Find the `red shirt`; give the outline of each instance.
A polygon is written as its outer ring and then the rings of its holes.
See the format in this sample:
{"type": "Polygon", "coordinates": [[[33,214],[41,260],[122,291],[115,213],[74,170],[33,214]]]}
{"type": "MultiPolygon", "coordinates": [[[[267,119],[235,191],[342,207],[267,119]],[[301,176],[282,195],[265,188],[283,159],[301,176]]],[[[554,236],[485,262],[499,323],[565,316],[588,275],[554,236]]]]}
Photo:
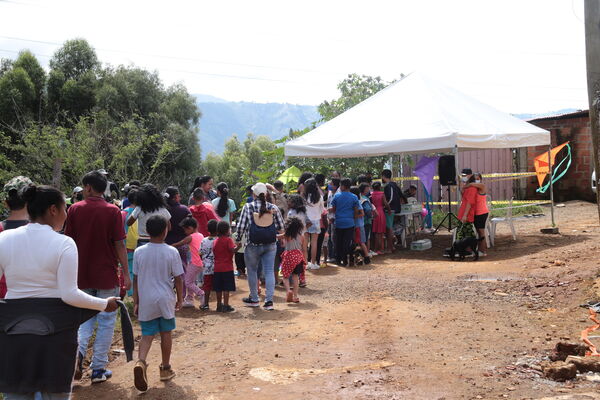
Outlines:
{"type": "Polygon", "coordinates": [[[227,236],[217,237],[213,244],[214,264],[214,272],[228,272],[234,270],[233,257],[235,250],[235,245],[233,241],[230,237],[227,236]]]}
{"type": "Polygon", "coordinates": [[[478,189],[474,187],[469,187],[465,189],[465,190],[462,196],[461,204],[458,215],[458,217],[461,221],[467,204],[472,205],[467,216],[467,222],[474,222],[474,219],[476,207],[478,193],[478,189]]]}
{"type": "Polygon", "coordinates": [[[207,226],[208,222],[212,219],[220,221],[220,219],[215,212],[212,206],[212,203],[209,207],[209,203],[201,203],[203,204],[191,206],[189,209],[192,215],[196,220],[198,224],[198,232],[202,234],[205,238],[206,237],[210,236],[207,226]]]}
{"type": "Polygon", "coordinates": [[[102,198],[96,197],[90,197],[71,206],[68,211],[66,223],[65,234],[73,238],[77,246],[78,252],[78,288],[83,289],[111,289],[119,286],[117,271],[118,267],[118,260],[114,242],[126,239],[123,222],[123,218],[118,207],[108,203],[102,198]]]}

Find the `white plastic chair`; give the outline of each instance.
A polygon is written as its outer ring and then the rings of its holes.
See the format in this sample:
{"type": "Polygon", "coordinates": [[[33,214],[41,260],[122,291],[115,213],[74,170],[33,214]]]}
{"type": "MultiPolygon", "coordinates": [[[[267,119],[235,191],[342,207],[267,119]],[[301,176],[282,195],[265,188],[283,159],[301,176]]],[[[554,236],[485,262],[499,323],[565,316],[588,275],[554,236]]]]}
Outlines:
{"type": "Polygon", "coordinates": [[[491,240],[491,219],[492,201],[491,196],[487,193],[486,198],[487,207],[490,213],[487,218],[486,221],[484,230],[484,234],[487,246],[487,248],[489,248],[493,246],[493,244],[491,240]]]}
{"type": "Polygon", "coordinates": [[[514,219],[512,215],[512,211],[513,197],[509,201],[506,217],[497,217],[491,218],[490,225],[491,223],[490,236],[492,247],[495,242],[496,226],[500,223],[506,223],[509,225],[512,235],[513,240],[516,241],[516,233],[515,228],[513,222],[514,219]]]}

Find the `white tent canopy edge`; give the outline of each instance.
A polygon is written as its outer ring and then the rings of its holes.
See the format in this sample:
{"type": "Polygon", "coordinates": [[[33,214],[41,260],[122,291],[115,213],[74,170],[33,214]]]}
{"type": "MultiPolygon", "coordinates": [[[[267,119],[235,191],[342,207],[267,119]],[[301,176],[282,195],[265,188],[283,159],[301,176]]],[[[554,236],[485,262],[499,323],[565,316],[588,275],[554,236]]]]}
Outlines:
{"type": "MultiPolygon", "coordinates": [[[[284,149],[285,157],[330,158],[368,157],[406,153],[452,153],[457,155],[459,150],[468,150],[510,148],[551,145],[550,132],[498,110],[418,72],[414,72],[353,107],[302,136],[286,143],[284,149]]],[[[550,188],[552,225],[555,226],[554,218],[552,181],[550,177],[550,188]]],[[[458,160],[456,156],[457,172],[459,171],[458,160]]],[[[552,165],[548,176],[552,177],[552,165]]]]}
{"type": "Polygon", "coordinates": [[[526,147],[551,144],[549,132],[491,107],[458,91],[419,73],[414,72],[329,121],[300,137],[285,144],[285,156],[290,157],[308,157],[323,158],[376,156],[403,153],[422,153],[451,152],[457,147],[462,150],[526,147]]]}

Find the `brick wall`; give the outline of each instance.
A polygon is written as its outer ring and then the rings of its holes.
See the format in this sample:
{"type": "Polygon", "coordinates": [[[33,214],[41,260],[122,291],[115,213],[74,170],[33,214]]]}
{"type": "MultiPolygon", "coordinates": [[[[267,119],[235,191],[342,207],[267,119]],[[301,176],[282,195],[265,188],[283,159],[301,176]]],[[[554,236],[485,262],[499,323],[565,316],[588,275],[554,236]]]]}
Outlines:
{"type": "MultiPolygon", "coordinates": [[[[588,114],[579,112],[572,117],[566,116],[559,116],[555,118],[547,118],[535,120],[528,122],[551,132],[552,143],[553,147],[570,140],[572,155],[572,162],[567,173],[554,185],[555,201],[580,200],[595,201],[595,195],[591,189],[591,176],[593,168],[591,133],[588,114]]],[[[541,195],[535,191],[538,187],[537,177],[528,178],[526,193],[528,199],[548,199],[548,193],[541,195]]],[[[535,157],[548,150],[545,146],[527,148],[527,164],[530,171],[534,170],[533,163],[535,157]]],[[[558,163],[566,153],[565,149],[557,155],[556,163],[558,163]]]]}

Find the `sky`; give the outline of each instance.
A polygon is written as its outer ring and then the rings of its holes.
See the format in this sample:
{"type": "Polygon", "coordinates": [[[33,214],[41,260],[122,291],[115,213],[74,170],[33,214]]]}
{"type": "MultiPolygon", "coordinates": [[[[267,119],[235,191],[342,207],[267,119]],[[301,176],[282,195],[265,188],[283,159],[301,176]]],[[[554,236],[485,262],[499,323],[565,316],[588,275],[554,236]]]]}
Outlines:
{"type": "Polygon", "coordinates": [[[583,0],[411,0],[370,1],[304,0],[139,1],[7,0],[0,0],[0,57],[15,58],[21,49],[30,49],[46,68],[53,53],[66,39],[86,38],[96,50],[101,62],[113,65],[134,65],[158,72],[165,84],[183,83],[190,93],[202,93],[233,101],[278,102],[313,105],[338,97],[337,84],[351,73],[379,76],[388,81],[415,71],[420,71],[502,111],[513,113],[542,113],[566,108],[587,109],[583,0]]]}

